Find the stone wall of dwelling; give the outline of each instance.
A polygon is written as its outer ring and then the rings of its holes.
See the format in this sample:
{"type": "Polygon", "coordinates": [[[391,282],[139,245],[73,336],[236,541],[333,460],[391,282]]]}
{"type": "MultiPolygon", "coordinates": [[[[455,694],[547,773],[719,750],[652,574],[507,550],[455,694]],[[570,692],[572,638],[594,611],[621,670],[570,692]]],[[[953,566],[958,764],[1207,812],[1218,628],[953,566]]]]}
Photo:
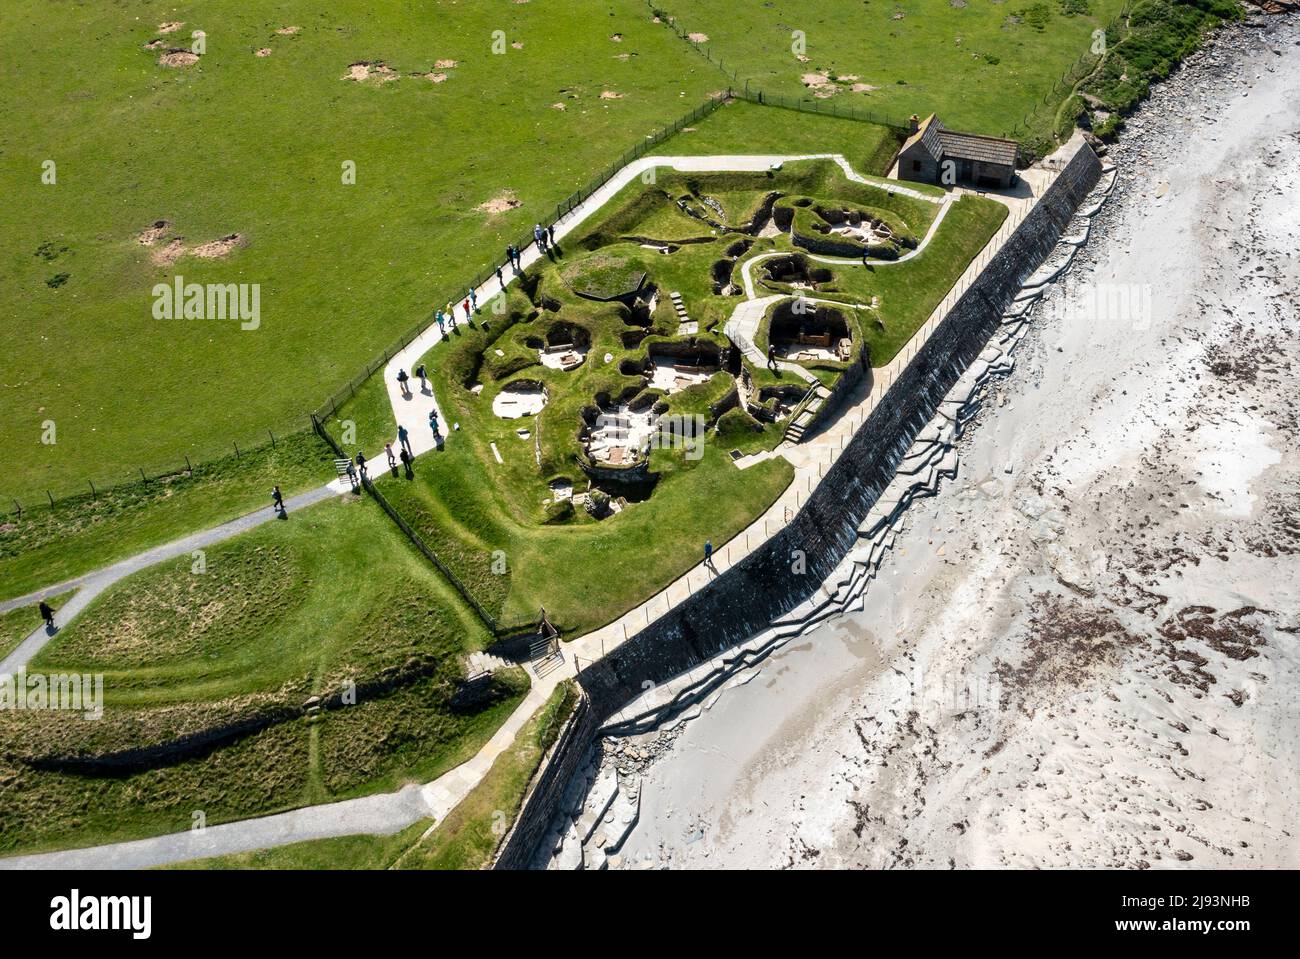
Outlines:
{"type": "Polygon", "coordinates": [[[897,173],[899,179],[930,183],[939,183],[938,164],[925,148],[919,142],[899,153],[897,173]],[[914,170],[914,161],[919,162],[920,168],[914,170]]]}

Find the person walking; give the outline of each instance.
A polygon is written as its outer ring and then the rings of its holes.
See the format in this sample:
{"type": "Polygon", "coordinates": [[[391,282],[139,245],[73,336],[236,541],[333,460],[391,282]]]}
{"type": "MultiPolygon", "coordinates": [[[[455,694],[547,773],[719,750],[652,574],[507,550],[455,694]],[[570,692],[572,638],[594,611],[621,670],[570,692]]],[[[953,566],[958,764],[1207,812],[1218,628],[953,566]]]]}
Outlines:
{"type": "Polygon", "coordinates": [[[440,308],[436,313],[435,318],[440,334],[445,333],[445,320],[443,312],[440,308]]]}
{"type": "Polygon", "coordinates": [[[704,564],[709,570],[717,571],[713,561],[713,546],[711,541],[706,540],[704,547],[704,564]]]}
{"type": "Polygon", "coordinates": [[[356,468],[352,461],[349,459],[346,470],[346,474],[349,480],[350,486],[353,493],[359,492],[359,484],[358,484],[356,468]]]}
{"type": "Polygon", "coordinates": [[[471,308],[475,312],[477,312],[477,300],[476,291],[472,286],[468,291],[468,302],[471,308]]]}
{"type": "Polygon", "coordinates": [[[404,425],[398,425],[398,437],[401,448],[409,452],[411,450],[411,446],[409,438],[409,433],[404,425]]]}
{"type": "Polygon", "coordinates": [[[554,231],[555,233],[554,223],[546,229],[548,245],[555,248],[555,238],[554,231]]]}
{"type": "Polygon", "coordinates": [[[52,631],[55,629],[54,618],[54,610],[46,601],[42,600],[38,607],[39,613],[46,625],[47,631],[52,631]]]}
{"type": "Polygon", "coordinates": [[[506,246],[507,263],[513,268],[517,270],[518,268],[518,264],[517,260],[518,254],[516,248],[511,244],[506,246]]]}
{"type": "Polygon", "coordinates": [[[283,517],[286,513],[282,493],[278,484],[273,486],[272,494],[273,504],[273,510],[283,517]]]}
{"type": "Polygon", "coordinates": [[[440,435],[438,415],[436,409],[431,409],[428,418],[433,435],[436,437],[440,435]]]}
{"type": "Polygon", "coordinates": [[[495,267],[495,275],[499,285],[500,289],[504,291],[505,287],[505,283],[500,266],[495,267]]]}
{"type": "Polygon", "coordinates": [[[778,369],[777,364],[777,353],[774,345],[770,344],[767,353],[767,367],[775,372],[778,369]]]}
{"type": "Polygon", "coordinates": [[[446,310],[451,330],[456,330],[456,322],[455,313],[453,305],[449,302],[446,306],[446,310]]]}
{"type": "Polygon", "coordinates": [[[361,480],[364,481],[367,479],[367,475],[366,456],[360,451],[358,451],[355,458],[361,480]]]}
{"type": "Polygon", "coordinates": [[[462,303],[462,307],[465,313],[465,319],[467,324],[472,324],[471,300],[467,297],[462,303]]]}
{"type": "Polygon", "coordinates": [[[421,392],[429,392],[427,372],[425,366],[422,364],[416,368],[415,373],[420,380],[421,392]]]}
{"type": "Polygon", "coordinates": [[[540,252],[545,254],[547,250],[546,239],[545,234],[539,223],[534,226],[534,236],[537,247],[540,252]]]}
{"type": "Polygon", "coordinates": [[[408,477],[412,474],[412,469],[411,465],[412,459],[411,455],[404,447],[401,451],[401,461],[405,472],[408,477]]]}
{"type": "Polygon", "coordinates": [[[399,370],[396,378],[403,396],[409,398],[411,394],[408,384],[409,376],[403,368],[399,370]]]}
{"type": "Polygon", "coordinates": [[[397,462],[390,442],[385,444],[385,449],[388,465],[391,469],[397,467],[397,462]]]}

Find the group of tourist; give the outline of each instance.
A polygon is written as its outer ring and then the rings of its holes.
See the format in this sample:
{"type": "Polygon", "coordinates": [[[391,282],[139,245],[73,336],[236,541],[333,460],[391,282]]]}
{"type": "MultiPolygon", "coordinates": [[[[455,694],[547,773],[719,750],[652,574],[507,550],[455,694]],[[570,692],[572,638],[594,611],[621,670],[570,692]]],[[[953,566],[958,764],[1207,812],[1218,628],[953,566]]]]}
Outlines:
{"type": "MultiPolygon", "coordinates": [[[[539,253],[544,255],[553,249],[558,250],[555,238],[555,228],[553,224],[544,228],[540,223],[536,223],[533,232],[534,239],[539,253]]],[[[522,271],[522,260],[520,250],[511,243],[505,250],[507,264],[517,273],[522,271]]],[[[496,271],[497,278],[503,289],[505,284],[499,266],[496,271]]]]}

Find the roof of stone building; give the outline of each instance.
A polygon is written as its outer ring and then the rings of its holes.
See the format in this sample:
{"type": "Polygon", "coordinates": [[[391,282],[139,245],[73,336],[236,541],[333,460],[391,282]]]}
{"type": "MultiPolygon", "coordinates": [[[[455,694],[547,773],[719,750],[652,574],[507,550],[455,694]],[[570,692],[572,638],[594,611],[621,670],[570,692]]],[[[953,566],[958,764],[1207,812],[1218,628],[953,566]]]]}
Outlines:
{"type": "Polygon", "coordinates": [[[905,151],[918,142],[937,162],[946,157],[972,160],[1005,165],[1014,167],[1017,155],[1017,141],[955,131],[947,129],[934,113],[919,124],[918,130],[907,139],[899,152],[905,151]]]}

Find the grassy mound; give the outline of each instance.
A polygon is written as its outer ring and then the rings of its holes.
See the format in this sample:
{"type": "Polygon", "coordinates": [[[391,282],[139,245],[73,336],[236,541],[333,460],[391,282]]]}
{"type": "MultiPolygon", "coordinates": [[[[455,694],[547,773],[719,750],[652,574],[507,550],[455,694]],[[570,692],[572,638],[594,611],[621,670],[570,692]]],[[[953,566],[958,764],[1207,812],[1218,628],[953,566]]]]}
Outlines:
{"type": "Polygon", "coordinates": [[[595,252],[566,262],[560,271],[560,275],[571,291],[580,296],[595,300],[610,300],[631,297],[641,290],[648,274],[646,266],[641,257],[625,251],[618,253],[595,252]]]}

